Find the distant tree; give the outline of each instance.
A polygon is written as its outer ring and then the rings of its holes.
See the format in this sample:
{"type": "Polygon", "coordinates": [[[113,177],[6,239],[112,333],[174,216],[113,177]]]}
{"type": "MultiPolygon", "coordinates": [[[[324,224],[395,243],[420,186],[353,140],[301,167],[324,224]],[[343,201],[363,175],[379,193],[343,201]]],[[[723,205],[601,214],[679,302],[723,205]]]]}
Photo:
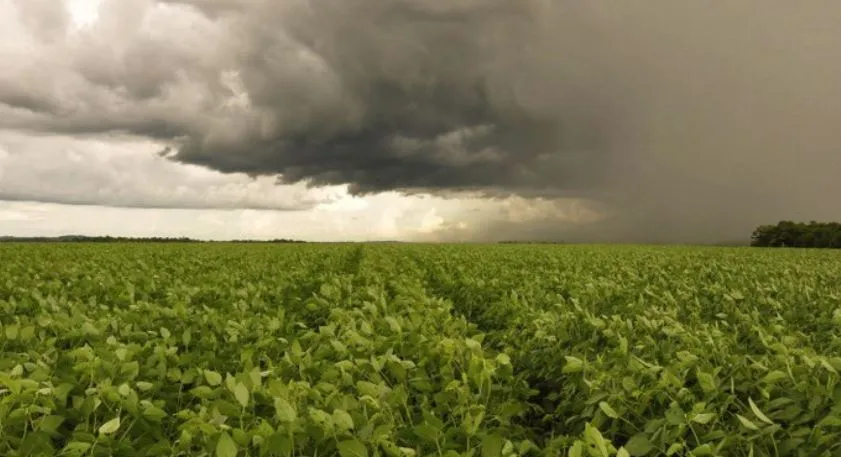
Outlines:
{"type": "Polygon", "coordinates": [[[824,223],[815,221],[807,223],[788,221],[781,221],[775,225],[763,225],[756,228],[752,234],[750,245],[760,247],[787,247],[810,248],[830,248],[841,249],[841,223],[835,222],[824,223]]]}
{"type": "Polygon", "coordinates": [[[756,246],[770,247],[775,246],[775,233],[776,227],[772,225],[762,225],[755,230],[752,235],[751,241],[751,245],[756,246]]]}

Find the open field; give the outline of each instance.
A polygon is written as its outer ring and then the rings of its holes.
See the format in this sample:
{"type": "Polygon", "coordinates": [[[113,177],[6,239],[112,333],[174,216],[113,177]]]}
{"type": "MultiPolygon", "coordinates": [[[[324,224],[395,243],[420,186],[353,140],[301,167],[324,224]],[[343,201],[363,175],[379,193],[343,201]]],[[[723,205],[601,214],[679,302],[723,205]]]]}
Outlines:
{"type": "Polygon", "coordinates": [[[0,254],[0,455],[232,456],[559,456],[719,455],[724,456],[841,456],[841,256],[831,251],[735,248],[481,245],[2,244],[0,254]]]}

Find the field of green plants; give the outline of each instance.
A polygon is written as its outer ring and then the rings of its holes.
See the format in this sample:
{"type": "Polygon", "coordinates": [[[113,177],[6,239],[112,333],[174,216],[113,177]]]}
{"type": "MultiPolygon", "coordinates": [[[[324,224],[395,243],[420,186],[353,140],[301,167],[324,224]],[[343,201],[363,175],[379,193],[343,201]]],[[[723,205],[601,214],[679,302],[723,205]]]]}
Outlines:
{"type": "Polygon", "coordinates": [[[514,245],[453,245],[81,244],[0,244],[0,456],[272,456],[345,457],[682,456],[841,456],[841,258],[837,252],[787,249],[514,245]]]}

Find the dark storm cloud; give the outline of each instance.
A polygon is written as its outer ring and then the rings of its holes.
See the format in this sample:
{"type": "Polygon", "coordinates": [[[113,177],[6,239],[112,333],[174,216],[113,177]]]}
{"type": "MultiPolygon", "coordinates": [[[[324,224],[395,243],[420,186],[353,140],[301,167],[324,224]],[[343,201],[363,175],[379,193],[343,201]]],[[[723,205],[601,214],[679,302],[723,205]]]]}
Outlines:
{"type": "Polygon", "coordinates": [[[839,219],[841,211],[835,197],[841,190],[841,62],[841,3],[762,1],[723,3],[651,1],[614,3],[525,0],[347,0],[343,1],[105,0],[100,24],[53,63],[57,70],[14,90],[0,86],[0,103],[29,111],[3,117],[6,126],[67,132],[123,131],[167,140],[173,147],[170,159],[234,173],[280,175],[283,181],[350,185],[353,192],[483,190],[493,195],[582,196],[610,205],[613,218],[597,231],[612,239],[715,240],[743,235],[756,224],[784,218],[839,219]]]}
{"type": "MultiPolygon", "coordinates": [[[[311,180],[314,184],[351,184],[352,191],[365,193],[396,189],[458,190],[463,189],[528,192],[540,189],[584,189],[599,181],[599,165],[608,139],[603,131],[613,113],[598,104],[607,102],[611,90],[578,89],[591,76],[555,73],[551,68],[554,52],[568,45],[553,40],[567,38],[551,29],[559,25],[540,16],[558,14],[556,7],[536,1],[388,2],[360,0],[340,3],[304,3],[268,10],[262,3],[235,17],[238,25],[252,32],[241,44],[240,77],[254,109],[262,113],[259,125],[251,124],[232,145],[227,135],[219,142],[205,135],[187,137],[175,159],[224,170],[254,173],[280,173],[285,181],[311,180]]],[[[587,65],[580,69],[601,80],[587,65]]]]}

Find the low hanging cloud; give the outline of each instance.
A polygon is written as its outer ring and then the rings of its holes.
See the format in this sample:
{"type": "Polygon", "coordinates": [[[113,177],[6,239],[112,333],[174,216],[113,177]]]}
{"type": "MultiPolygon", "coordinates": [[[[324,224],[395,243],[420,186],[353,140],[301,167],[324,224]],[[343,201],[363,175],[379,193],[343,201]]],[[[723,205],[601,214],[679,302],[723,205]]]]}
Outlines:
{"type": "Polygon", "coordinates": [[[175,163],[155,154],[155,143],[139,143],[135,140],[110,140],[76,139],[59,136],[31,136],[0,132],[0,200],[28,202],[45,202],[72,205],[93,205],[130,208],[213,209],[246,209],[300,211],[331,203],[346,193],[342,188],[311,190],[302,185],[277,185],[273,178],[267,177],[252,179],[245,175],[224,174],[201,167],[175,163]]]}
{"type": "MultiPolygon", "coordinates": [[[[785,218],[838,219],[841,215],[834,196],[841,192],[841,131],[835,126],[841,117],[841,62],[837,44],[841,38],[841,4],[829,2],[793,3],[784,1],[723,3],[651,1],[622,3],[537,0],[348,0],[340,2],[245,0],[103,0],[96,24],[76,30],[55,11],[24,0],[0,0],[0,59],[0,128],[87,136],[120,133],[153,139],[173,147],[167,159],[223,172],[273,177],[310,186],[345,185],[355,194],[395,191],[457,195],[462,192],[551,198],[572,197],[592,201],[611,216],[574,236],[624,240],[713,241],[745,236],[757,224],[785,218]]],[[[574,229],[533,220],[523,233],[568,232],[574,229]]]]}

